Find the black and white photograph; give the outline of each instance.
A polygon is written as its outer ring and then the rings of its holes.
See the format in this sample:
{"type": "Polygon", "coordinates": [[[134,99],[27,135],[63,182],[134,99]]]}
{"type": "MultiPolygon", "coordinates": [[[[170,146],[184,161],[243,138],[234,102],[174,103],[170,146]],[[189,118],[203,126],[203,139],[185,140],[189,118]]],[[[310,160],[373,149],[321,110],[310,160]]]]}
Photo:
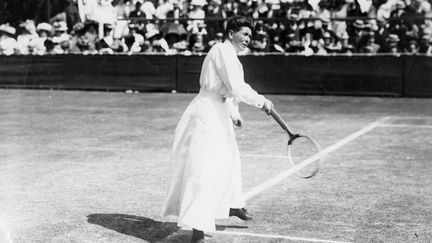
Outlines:
{"type": "Polygon", "coordinates": [[[432,243],[432,0],[1,0],[0,5],[0,243],[311,243],[432,243]]]}

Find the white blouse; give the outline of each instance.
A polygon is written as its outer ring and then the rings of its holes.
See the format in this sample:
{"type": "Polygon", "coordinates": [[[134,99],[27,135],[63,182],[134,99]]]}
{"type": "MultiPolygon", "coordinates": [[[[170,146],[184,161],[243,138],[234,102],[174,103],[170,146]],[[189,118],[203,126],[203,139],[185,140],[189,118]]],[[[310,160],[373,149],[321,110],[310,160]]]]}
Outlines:
{"type": "Polygon", "coordinates": [[[211,48],[204,61],[201,72],[200,81],[201,89],[228,98],[233,98],[231,99],[227,99],[227,102],[232,102],[236,108],[239,101],[260,108],[262,108],[265,100],[264,96],[259,94],[254,90],[244,80],[243,67],[239,60],[235,48],[227,39],[224,43],[218,43],[211,48]]]}

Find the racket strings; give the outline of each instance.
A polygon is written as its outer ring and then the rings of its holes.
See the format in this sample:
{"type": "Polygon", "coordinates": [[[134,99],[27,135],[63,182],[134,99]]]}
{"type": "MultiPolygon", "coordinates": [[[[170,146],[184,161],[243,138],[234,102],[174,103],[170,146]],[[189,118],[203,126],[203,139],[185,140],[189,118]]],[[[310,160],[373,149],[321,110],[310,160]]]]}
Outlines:
{"type": "Polygon", "coordinates": [[[313,140],[305,136],[301,136],[293,140],[292,144],[288,146],[288,158],[292,166],[296,166],[300,168],[298,168],[296,174],[303,178],[308,178],[312,177],[317,174],[321,166],[322,160],[318,159],[314,161],[306,161],[311,157],[320,152],[321,149],[317,143],[313,140]]]}

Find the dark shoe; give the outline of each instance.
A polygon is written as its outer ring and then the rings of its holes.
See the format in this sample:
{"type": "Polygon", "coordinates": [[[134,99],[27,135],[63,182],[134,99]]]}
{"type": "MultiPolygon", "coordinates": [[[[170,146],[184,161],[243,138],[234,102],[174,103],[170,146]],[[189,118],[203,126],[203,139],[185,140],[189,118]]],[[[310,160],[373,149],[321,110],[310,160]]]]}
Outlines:
{"type": "Polygon", "coordinates": [[[190,242],[193,243],[204,243],[204,232],[199,230],[193,229],[192,237],[190,242]]]}
{"type": "Polygon", "coordinates": [[[253,215],[249,214],[246,209],[243,208],[239,209],[235,209],[231,208],[229,212],[229,216],[235,216],[245,221],[254,219],[253,215]]]}

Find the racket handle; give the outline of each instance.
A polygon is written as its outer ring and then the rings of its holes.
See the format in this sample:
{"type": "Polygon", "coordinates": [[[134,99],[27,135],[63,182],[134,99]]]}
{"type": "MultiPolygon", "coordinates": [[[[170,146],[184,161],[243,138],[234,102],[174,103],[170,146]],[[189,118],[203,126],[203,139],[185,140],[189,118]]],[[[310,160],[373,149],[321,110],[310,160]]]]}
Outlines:
{"type": "Polygon", "coordinates": [[[292,134],[292,133],[290,129],[286,123],[276,110],[273,107],[270,111],[270,114],[282,128],[283,129],[290,135],[291,138],[292,134]]]}

